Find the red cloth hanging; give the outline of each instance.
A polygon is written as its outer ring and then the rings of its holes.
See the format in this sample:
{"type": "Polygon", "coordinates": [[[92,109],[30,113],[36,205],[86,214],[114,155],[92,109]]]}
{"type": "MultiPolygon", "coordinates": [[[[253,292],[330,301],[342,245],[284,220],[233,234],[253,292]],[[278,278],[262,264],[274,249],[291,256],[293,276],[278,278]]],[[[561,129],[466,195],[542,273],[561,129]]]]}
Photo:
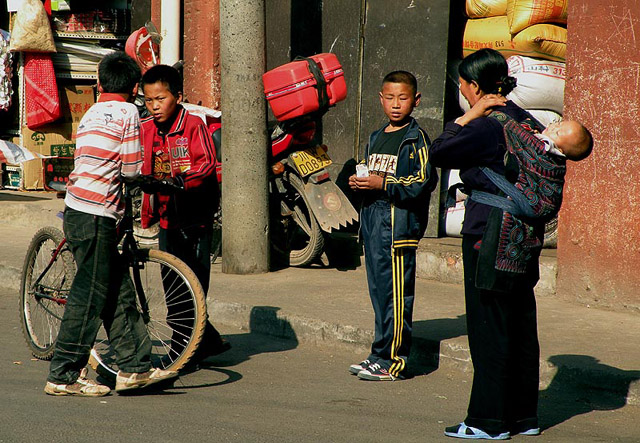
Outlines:
{"type": "Polygon", "coordinates": [[[25,53],[24,78],[25,83],[26,115],[27,126],[31,129],[33,129],[56,120],[62,116],[58,91],[52,59],[50,54],[44,53],[25,53]]]}

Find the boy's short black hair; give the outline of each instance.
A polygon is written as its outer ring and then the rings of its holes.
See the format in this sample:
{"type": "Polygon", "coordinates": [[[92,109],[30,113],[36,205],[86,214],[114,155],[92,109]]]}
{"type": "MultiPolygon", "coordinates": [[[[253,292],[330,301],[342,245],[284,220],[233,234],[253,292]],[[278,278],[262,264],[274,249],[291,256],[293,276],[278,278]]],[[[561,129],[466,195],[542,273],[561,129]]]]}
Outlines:
{"type": "Polygon", "coordinates": [[[141,70],[134,60],[124,52],[118,51],[104,56],[98,66],[98,78],[103,91],[107,93],[132,93],[134,87],[140,81],[141,75],[141,70]]]}
{"type": "Polygon", "coordinates": [[[398,70],[388,73],[384,78],[382,82],[383,86],[386,83],[401,83],[409,85],[413,90],[413,96],[417,93],[418,89],[416,77],[411,73],[407,71],[398,70]]]}
{"type": "Polygon", "coordinates": [[[179,71],[172,66],[159,64],[152,67],[147,71],[145,73],[142,78],[142,87],[147,84],[152,84],[160,82],[166,85],[171,94],[177,97],[179,93],[183,93],[183,80],[179,71]]]}

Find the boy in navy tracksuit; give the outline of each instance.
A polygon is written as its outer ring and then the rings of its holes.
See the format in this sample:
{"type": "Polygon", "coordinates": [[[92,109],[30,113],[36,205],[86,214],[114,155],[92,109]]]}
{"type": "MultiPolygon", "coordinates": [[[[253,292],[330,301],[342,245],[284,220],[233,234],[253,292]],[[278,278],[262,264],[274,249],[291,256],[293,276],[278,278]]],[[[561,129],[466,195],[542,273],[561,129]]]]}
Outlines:
{"type": "Polygon", "coordinates": [[[350,366],[350,372],[365,380],[393,380],[404,377],[411,344],[412,315],[415,284],[416,249],[427,225],[430,195],[437,185],[437,173],[428,162],[428,149],[429,139],[426,133],[411,116],[412,111],[419,104],[421,95],[417,90],[417,81],[411,73],[403,71],[393,71],[383,78],[380,100],[389,123],[372,134],[366,148],[364,164],[358,165],[358,172],[349,178],[349,185],[354,191],[362,193],[363,203],[360,219],[364,246],[369,291],[375,315],[375,335],[370,354],[364,361],[350,366]]]}

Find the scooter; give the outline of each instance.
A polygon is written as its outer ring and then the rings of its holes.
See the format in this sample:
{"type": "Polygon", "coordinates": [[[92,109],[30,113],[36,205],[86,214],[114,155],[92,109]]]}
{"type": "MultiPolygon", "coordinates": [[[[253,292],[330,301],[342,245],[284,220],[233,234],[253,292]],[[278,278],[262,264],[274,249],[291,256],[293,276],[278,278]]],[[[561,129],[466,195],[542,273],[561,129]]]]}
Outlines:
{"type": "MultiPolygon", "coordinates": [[[[271,132],[271,147],[269,155],[269,179],[270,220],[272,252],[278,255],[275,259],[285,260],[289,266],[306,266],[320,257],[324,251],[324,232],[329,233],[358,220],[358,213],[340,188],[332,181],[326,168],[332,164],[327,145],[312,144],[316,131],[317,121],[322,115],[314,114],[278,123],[271,132]]],[[[221,142],[221,123],[214,123],[209,126],[213,138],[219,165],[218,178],[220,185],[222,181],[221,142]]],[[[222,215],[219,209],[214,224],[214,241],[211,257],[215,260],[221,251],[221,237],[222,215]]]]}
{"type": "MultiPolygon", "coordinates": [[[[326,168],[332,164],[326,145],[313,144],[317,123],[332,104],[344,98],[347,91],[343,81],[340,95],[327,85],[326,80],[316,62],[308,61],[309,66],[318,84],[325,88],[318,97],[327,100],[318,106],[320,110],[276,123],[271,133],[271,148],[269,154],[270,169],[269,174],[270,222],[272,250],[287,264],[293,266],[308,265],[321,256],[324,251],[324,235],[358,220],[358,214],[346,196],[331,179],[326,168]]],[[[156,64],[159,58],[158,54],[161,37],[152,23],[148,22],[145,26],[132,34],[127,41],[126,52],[136,60],[143,71],[156,64]]],[[[182,104],[191,113],[200,116],[206,123],[215,145],[218,163],[217,176],[221,191],[222,176],[221,115],[219,111],[187,103],[182,104]]],[[[212,247],[212,262],[221,254],[222,240],[222,213],[219,207],[214,218],[214,231],[212,247]]],[[[140,243],[150,245],[157,243],[157,226],[145,230],[140,227],[139,220],[134,218],[134,234],[140,243]]],[[[284,89],[287,93],[298,88],[311,82],[306,81],[284,89]]],[[[134,203],[134,214],[140,212],[141,198],[135,198],[134,203]]],[[[330,75],[342,75],[342,68],[337,64],[330,75]]],[[[138,104],[141,115],[146,112],[143,99],[138,104]]],[[[282,91],[275,91],[274,96],[281,96],[282,91]]],[[[183,62],[178,62],[175,67],[180,69],[183,62]]],[[[320,63],[326,63],[319,58],[320,63]]]]}

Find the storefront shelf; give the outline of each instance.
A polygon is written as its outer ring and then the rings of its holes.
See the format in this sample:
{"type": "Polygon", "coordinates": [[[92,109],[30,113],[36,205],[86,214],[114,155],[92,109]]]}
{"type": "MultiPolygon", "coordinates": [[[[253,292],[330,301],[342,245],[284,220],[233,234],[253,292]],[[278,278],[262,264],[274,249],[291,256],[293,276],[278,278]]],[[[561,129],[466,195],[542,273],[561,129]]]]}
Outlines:
{"type": "Polygon", "coordinates": [[[54,31],[54,36],[60,38],[73,38],[78,39],[101,40],[125,40],[129,37],[125,35],[117,35],[110,33],[83,32],[68,32],[54,31]]]}

